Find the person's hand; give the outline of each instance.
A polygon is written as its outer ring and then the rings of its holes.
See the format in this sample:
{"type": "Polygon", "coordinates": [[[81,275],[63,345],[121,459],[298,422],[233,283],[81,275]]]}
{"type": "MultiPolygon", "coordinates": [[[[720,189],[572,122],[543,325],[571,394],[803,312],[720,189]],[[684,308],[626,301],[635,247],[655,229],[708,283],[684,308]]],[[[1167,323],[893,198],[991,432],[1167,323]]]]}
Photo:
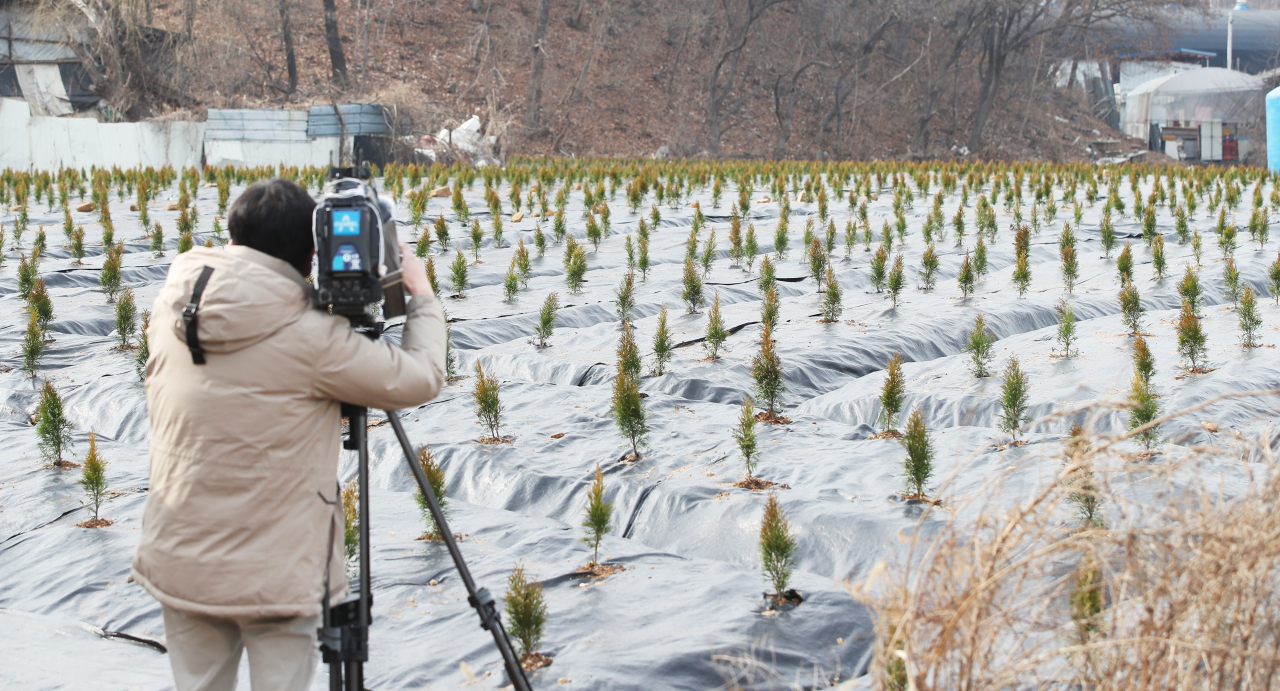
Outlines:
{"type": "Polygon", "coordinates": [[[401,267],[404,287],[411,296],[426,295],[434,295],[427,276],[424,264],[421,259],[415,256],[409,245],[400,242],[401,254],[401,267]]]}

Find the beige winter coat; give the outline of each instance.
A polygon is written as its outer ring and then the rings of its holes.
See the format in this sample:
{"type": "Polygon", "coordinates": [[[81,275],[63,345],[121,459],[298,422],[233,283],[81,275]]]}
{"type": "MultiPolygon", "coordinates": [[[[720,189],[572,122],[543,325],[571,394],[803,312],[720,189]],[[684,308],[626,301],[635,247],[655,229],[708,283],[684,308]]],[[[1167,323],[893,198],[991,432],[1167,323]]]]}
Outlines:
{"type": "Polygon", "coordinates": [[[340,441],[340,400],[381,410],[417,406],[436,396],[444,379],[445,333],[441,306],[434,297],[418,296],[410,300],[400,348],[355,334],[344,319],[312,307],[308,282],[287,263],[247,247],[231,246],[221,249],[196,248],[176,258],[151,313],[146,389],[151,426],[150,487],[132,571],[134,578],[164,604],[189,612],[220,616],[289,617],[318,615],[328,566],[331,598],[345,597],[347,587],[343,558],[343,523],[336,478],[340,441]],[[214,267],[198,311],[199,339],[207,354],[207,365],[195,365],[186,344],[182,312],[203,266],[214,267]]]}

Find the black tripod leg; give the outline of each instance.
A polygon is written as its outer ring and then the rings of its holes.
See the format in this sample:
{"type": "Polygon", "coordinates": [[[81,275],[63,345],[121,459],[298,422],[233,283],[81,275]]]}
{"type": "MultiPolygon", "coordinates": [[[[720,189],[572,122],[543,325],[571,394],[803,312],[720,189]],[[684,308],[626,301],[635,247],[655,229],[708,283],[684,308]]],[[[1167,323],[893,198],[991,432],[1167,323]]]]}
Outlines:
{"type": "Polygon", "coordinates": [[[402,448],[413,475],[426,501],[432,516],[469,596],[469,601],[480,616],[482,627],[490,632],[503,659],[505,668],[515,691],[531,691],[531,687],[502,625],[493,599],[486,589],[477,587],[463,558],[435,495],[418,461],[409,439],[400,422],[397,411],[387,409],[386,414],[402,448]]]}

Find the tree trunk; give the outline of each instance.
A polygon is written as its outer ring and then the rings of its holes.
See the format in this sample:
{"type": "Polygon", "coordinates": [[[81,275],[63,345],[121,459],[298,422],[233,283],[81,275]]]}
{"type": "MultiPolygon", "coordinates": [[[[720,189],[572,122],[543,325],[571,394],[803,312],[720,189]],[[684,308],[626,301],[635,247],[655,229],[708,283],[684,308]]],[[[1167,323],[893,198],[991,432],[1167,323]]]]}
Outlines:
{"type": "Polygon", "coordinates": [[[527,104],[527,127],[531,129],[541,129],[540,107],[542,94],[543,77],[545,69],[545,51],[543,45],[546,34],[549,15],[550,0],[538,0],[537,11],[533,36],[531,73],[527,104]]]}
{"type": "Polygon", "coordinates": [[[196,10],[196,0],[185,0],[184,9],[184,35],[188,40],[192,38],[194,27],[194,21],[196,10]]]}
{"type": "Polygon", "coordinates": [[[999,87],[1006,55],[1002,54],[997,54],[992,56],[989,69],[983,80],[978,108],[975,114],[968,145],[970,152],[976,153],[980,150],[982,134],[996,97],[999,87]]]}
{"type": "Polygon", "coordinates": [[[341,44],[337,16],[336,0],[323,0],[325,37],[331,61],[331,81],[340,86],[345,86],[347,79],[347,66],[344,52],[341,44]]]}
{"type": "Polygon", "coordinates": [[[570,101],[574,103],[580,102],[584,99],[585,82],[594,60],[595,55],[604,38],[609,17],[610,6],[609,2],[605,2],[600,8],[598,15],[594,18],[594,36],[584,64],[570,96],[570,101]]]}
{"type": "Polygon", "coordinates": [[[281,33],[286,62],[287,76],[287,94],[292,95],[297,90],[298,76],[298,69],[291,28],[288,0],[278,0],[278,8],[281,24],[281,33]]]}

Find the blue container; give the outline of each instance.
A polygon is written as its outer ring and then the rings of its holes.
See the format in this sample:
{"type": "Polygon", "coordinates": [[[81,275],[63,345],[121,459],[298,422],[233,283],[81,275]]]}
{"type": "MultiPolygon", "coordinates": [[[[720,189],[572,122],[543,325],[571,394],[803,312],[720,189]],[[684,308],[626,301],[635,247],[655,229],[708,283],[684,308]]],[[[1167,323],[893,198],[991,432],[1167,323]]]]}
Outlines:
{"type": "Polygon", "coordinates": [[[1280,86],[1267,94],[1265,99],[1266,121],[1266,135],[1268,167],[1271,171],[1280,171],[1280,86]]]}

